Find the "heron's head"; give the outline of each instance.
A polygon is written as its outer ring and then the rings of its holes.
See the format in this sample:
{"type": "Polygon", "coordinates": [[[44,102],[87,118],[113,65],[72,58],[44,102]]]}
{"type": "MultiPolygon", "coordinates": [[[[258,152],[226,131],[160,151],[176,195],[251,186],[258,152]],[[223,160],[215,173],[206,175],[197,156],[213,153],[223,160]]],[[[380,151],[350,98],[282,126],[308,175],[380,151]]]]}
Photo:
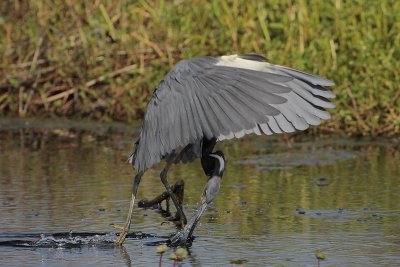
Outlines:
{"type": "Polygon", "coordinates": [[[225,159],[224,154],[220,151],[215,151],[217,152],[210,153],[207,158],[209,169],[205,171],[208,176],[218,176],[222,178],[224,172],[225,166],[225,159]]]}

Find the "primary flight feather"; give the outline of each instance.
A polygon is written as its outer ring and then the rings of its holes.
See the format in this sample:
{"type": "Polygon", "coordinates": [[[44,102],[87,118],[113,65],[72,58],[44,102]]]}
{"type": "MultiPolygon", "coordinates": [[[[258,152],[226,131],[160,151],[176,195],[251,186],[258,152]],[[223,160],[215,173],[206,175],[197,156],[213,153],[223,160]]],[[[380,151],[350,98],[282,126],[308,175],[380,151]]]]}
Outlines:
{"type": "MultiPolygon", "coordinates": [[[[216,138],[220,141],[225,139],[240,138],[250,133],[270,135],[274,133],[293,132],[297,130],[305,130],[311,125],[319,125],[322,119],[326,120],[330,118],[330,114],[324,109],[336,107],[328,100],[336,96],[322,86],[333,86],[333,82],[319,76],[303,72],[283,66],[271,64],[262,56],[249,54],[215,57],[201,57],[180,61],[165,77],[158,85],[149,103],[135,151],[131,156],[130,161],[137,171],[144,171],[176,149],[199,143],[204,137],[208,139],[216,138]]],[[[188,162],[200,156],[199,151],[195,152],[191,148],[188,162]]]]}

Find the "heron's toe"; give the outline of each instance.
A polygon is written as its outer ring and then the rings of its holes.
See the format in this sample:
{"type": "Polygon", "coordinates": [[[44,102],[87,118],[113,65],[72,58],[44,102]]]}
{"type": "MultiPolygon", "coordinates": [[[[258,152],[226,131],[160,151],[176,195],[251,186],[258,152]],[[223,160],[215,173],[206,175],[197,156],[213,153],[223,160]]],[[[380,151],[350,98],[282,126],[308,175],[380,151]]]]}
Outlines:
{"type": "Polygon", "coordinates": [[[124,230],[125,226],[124,225],[112,224],[114,223],[110,224],[113,228],[120,230],[124,230]]]}

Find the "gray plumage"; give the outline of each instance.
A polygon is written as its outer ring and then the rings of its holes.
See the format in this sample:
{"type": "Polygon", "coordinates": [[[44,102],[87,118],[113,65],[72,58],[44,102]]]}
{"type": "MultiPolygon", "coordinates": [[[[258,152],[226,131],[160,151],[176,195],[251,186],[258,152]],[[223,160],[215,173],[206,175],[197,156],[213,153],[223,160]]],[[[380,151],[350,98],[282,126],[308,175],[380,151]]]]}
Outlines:
{"type": "Polygon", "coordinates": [[[149,103],[135,151],[131,156],[130,161],[137,171],[144,171],[180,147],[183,151],[177,161],[190,162],[201,155],[201,141],[205,136],[207,139],[216,138],[220,141],[226,139],[239,138],[252,133],[269,135],[275,133],[290,132],[307,129],[311,125],[320,125],[320,119],[330,119],[330,114],[324,110],[335,106],[327,98],[335,98],[334,94],[322,86],[333,86],[332,82],[321,77],[263,61],[261,56],[255,55],[234,55],[217,58],[209,57],[203,57],[180,61],[165,77],[158,85],[149,103]]]}

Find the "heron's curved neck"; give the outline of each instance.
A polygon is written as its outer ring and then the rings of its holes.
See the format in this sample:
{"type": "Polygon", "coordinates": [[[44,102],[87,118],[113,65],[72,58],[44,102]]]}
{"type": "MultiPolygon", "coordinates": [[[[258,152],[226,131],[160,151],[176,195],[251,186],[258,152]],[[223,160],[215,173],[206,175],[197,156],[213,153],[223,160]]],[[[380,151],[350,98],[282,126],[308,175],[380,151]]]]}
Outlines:
{"type": "Polygon", "coordinates": [[[214,153],[211,153],[201,159],[203,169],[205,173],[208,177],[217,176],[221,177],[222,178],[224,172],[225,166],[225,159],[223,153],[219,151],[218,151],[214,153]]]}
{"type": "Polygon", "coordinates": [[[209,156],[214,158],[214,163],[213,176],[217,176],[222,177],[224,171],[225,165],[225,161],[222,155],[214,154],[210,154],[209,156]]]}

